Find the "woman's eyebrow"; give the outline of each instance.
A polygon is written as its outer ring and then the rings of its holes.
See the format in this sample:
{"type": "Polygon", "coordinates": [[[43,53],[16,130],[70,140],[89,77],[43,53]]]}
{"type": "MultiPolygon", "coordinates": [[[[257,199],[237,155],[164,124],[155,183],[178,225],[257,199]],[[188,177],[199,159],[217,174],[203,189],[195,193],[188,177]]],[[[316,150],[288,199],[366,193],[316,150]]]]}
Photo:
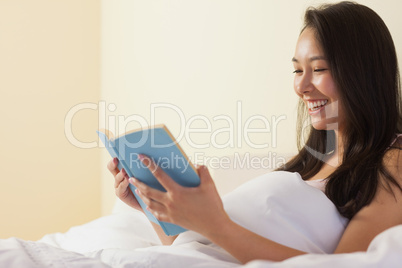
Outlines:
{"type": "MultiPolygon", "coordinates": [[[[310,58],[309,61],[311,62],[317,60],[325,60],[327,59],[323,56],[314,56],[310,58]]],[[[294,56],[292,59],[292,62],[299,62],[294,56]]]]}

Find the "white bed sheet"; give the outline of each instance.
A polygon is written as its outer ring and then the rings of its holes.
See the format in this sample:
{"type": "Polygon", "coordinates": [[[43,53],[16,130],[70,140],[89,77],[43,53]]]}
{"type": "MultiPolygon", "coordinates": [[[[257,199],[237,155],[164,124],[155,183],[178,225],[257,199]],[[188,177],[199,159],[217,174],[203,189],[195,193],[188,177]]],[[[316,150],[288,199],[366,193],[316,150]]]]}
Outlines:
{"type": "Polygon", "coordinates": [[[402,267],[402,225],[391,228],[379,235],[371,244],[367,252],[363,252],[344,254],[329,255],[325,254],[310,254],[292,258],[282,262],[260,261],[255,261],[242,265],[223,260],[219,258],[214,258],[210,248],[194,242],[178,250],[172,247],[155,247],[150,250],[108,250],[104,251],[98,256],[94,255],[91,257],[96,257],[114,267],[218,267],[268,268],[284,268],[299,267],[320,268],[324,267],[333,268],[345,267],[364,268],[384,267],[391,268],[402,267]]]}
{"type": "Polygon", "coordinates": [[[324,267],[329,268],[350,267],[357,268],[377,268],[381,267],[392,268],[398,268],[402,267],[402,225],[398,225],[387,230],[377,236],[371,243],[367,251],[368,252],[360,252],[344,254],[334,254],[330,255],[314,254],[303,255],[286,260],[282,262],[256,261],[251,262],[244,266],[248,268],[288,268],[299,267],[320,268],[324,267]]]}
{"type": "Polygon", "coordinates": [[[301,267],[335,267],[402,267],[402,224],[387,230],[376,237],[372,242],[367,252],[334,255],[312,254],[291,258],[282,262],[254,261],[242,266],[231,261],[230,257],[225,260],[226,254],[217,249],[196,242],[188,243],[179,247],[156,246],[140,249],[134,249],[138,246],[153,245],[153,241],[142,238],[141,242],[135,242],[131,233],[131,226],[122,227],[111,223],[111,219],[122,221],[129,219],[136,219],[143,220],[135,212],[130,215],[123,213],[104,217],[84,225],[75,227],[64,234],[51,234],[46,236],[38,242],[26,241],[14,238],[0,240],[0,267],[137,267],[234,267],[253,268],[272,267],[276,268],[301,267]],[[112,233],[118,238],[128,236],[126,241],[120,244],[111,239],[112,233]],[[96,232],[103,232],[107,227],[110,235],[103,236],[96,232]],[[77,235],[87,232],[87,236],[83,239],[77,235]],[[97,233],[98,239],[91,239],[90,235],[97,233]]]}
{"type": "Polygon", "coordinates": [[[60,268],[64,267],[68,268],[72,267],[91,268],[105,268],[110,266],[95,258],[85,257],[84,255],[52,246],[45,243],[21,240],[16,238],[11,238],[4,240],[0,240],[0,267],[14,268],[34,268],[55,267],[60,268]]]}
{"type": "Polygon", "coordinates": [[[317,246],[321,248],[326,239],[331,240],[330,247],[339,235],[344,224],[343,220],[337,215],[332,203],[324,200],[326,196],[320,191],[306,184],[295,174],[279,180],[285,184],[284,190],[268,179],[274,179],[284,173],[277,173],[264,177],[260,177],[224,198],[225,208],[233,219],[248,228],[269,237],[273,236],[278,228],[283,233],[275,238],[281,244],[293,243],[295,238],[299,241],[293,246],[315,253],[292,258],[282,262],[254,261],[243,266],[225,251],[194,232],[186,232],[177,238],[172,246],[162,246],[147,219],[143,214],[130,209],[109,215],[80,226],[73,227],[65,233],[50,234],[35,242],[13,238],[0,241],[0,267],[53,267],[99,267],[244,267],[248,268],[271,267],[402,267],[402,225],[390,229],[377,236],[370,245],[367,252],[333,255],[322,254],[326,250],[316,251],[317,246]],[[328,235],[329,229],[317,237],[313,231],[318,227],[313,224],[306,224],[311,217],[322,218],[316,221],[323,227],[329,218],[331,229],[338,228],[334,234],[328,235]],[[244,205],[231,201],[227,204],[228,200],[247,200],[249,192],[259,194],[259,200],[251,199],[247,202],[257,205],[244,205]],[[240,211],[262,211],[262,215],[246,214],[240,211]],[[272,206],[283,213],[274,215],[269,206],[272,206]],[[284,227],[289,231],[290,236],[283,232],[284,227]],[[260,220],[260,224],[256,224],[254,219],[260,220]],[[244,214],[248,220],[242,221],[244,214]],[[308,201],[302,194],[308,195],[308,201]],[[277,198],[283,195],[288,198],[277,198]],[[272,189],[270,193],[264,189],[272,189]]]}
{"type": "Polygon", "coordinates": [[[86,253],[110,248],[117,249],[130,249],[145,248],[153,246],[161,245],[160,241],[146,217],[141,213],[132,209],[129,211],[116,213],[96,219],[86,224],[70,228],[66,233],[55,233],[46,235],[38,241],[52,245],[52,246],[79,253],[86,253]]]}

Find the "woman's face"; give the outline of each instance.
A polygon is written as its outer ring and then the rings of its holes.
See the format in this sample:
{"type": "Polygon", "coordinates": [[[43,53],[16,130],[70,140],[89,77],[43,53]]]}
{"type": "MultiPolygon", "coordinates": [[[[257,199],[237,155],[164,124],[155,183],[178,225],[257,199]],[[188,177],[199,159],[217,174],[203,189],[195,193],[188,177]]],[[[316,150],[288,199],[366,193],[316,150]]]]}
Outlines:
{"type": "Polygon", "coordinates": [[[310,115],[313,127],[318,130],[339,130],[341,121],[343,117],[340,104],[338,91],[333,80],[329,66],[322,49],[315,37],[314,32],[311,28],[306,28],[301,34],[297,42],[294,59],[292,59],[295,71],[294,86],[295,93],[304,101],[310,115]]]}

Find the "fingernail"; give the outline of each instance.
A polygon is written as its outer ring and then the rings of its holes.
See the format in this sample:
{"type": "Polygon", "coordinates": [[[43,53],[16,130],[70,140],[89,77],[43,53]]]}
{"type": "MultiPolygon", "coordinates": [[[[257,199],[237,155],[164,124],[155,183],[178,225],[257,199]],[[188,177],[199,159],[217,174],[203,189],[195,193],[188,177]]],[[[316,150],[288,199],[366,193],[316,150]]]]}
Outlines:
{"type": "Polygon", "coordinates": [[[140,154],[138,154],[138,158],[139,160],[143,160],[144,159],[144,155],[140,154]]]}
{"type": "Polygon", "coordinates": [[[132,184],[134,184],[134,179],[133,178],[129,178],[129,182],[132,184]]]}
{"type": "Polygon", "coordinates": [[[118,163],[118,158],[116,157],[112,159],[114,160],[113,161],[116,166],[118,163]]]}

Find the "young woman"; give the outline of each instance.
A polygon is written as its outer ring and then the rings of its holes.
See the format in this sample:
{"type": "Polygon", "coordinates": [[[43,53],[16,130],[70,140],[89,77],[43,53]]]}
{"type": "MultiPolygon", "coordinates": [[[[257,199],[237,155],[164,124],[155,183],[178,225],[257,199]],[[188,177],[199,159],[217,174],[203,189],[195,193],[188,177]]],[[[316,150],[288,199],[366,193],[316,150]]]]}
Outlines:
{"type": "MultiPolygon", "coordinates": [[[[279,170],[299,173],[305,182],[324,188],[326,194],[342,215],[350,220],[334,253],[365,251],[374,237],[384,230],[402,223],[402,155],[402,137],[397,133],[402,133],[401,101],[399,75],[395,49],[390,33],[381,18],[371,9],[355,3],[342,2],[306,10],[304,27],[299,37],[293,59],[295,69],[294,90],[300,98],[299,117],[299,145],[304,135],[308,137],[298,154],[279,170]],[[303,128],[307,117],[311,122],[310,129],[303,128]]],[[[260,259],[278,261],[306,253],[277,243],[242,227],[230,219],[225,210],[207,168],[203,166],[197,167],[201,180],[200,186],[195,188],[180,187],[146,156],[140,156],[141,161],[147,165],[168,192],[163,192],[150,188],[134,178],[129,178],[124,170],[117,170],[117,159],[113,159],[107,166],[114,176],[117,196],[135,209],[142,210],[128,187],[131,181],[137,188],[137,192],[147,205],[149,210],[160,220],[174,223],[201,234],[227,251],[242,262],[260,259]]],[[[164,244],[170,244],[176,237],[168,237],[155,225],[155,229],[164,244]]]]}

